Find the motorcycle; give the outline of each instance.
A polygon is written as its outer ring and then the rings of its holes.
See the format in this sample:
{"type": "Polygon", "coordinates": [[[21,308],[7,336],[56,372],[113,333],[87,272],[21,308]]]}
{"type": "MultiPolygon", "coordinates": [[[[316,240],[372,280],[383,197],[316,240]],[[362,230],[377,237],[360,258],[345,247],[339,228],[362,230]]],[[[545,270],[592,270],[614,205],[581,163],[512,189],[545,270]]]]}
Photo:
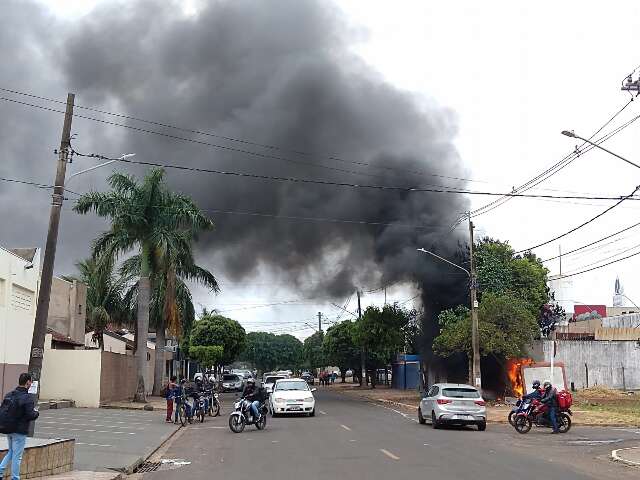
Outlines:
{"type": "MultiPolygon", "coordinates": [[[[527,409],[521,412],[517,413],[514,422],[514,427],[518,433],[525,434],[529,432],[533,426],[547,428],[552,427],[548,414],[549,407],[537,400],[533,400],[527,409]]],[[[569,431],[571,427],[571,417],[572,413],[569,407],[565,409],[558,409],[557,417],[558,429],[559,433],[565,433],[569,431]]]]}
{"type": "Polygon", "coordinates": [[[221,407],[220,403],[218,399],[218,394],[211,391],[206,391],[205,394],[208,399],[208,410],[207,412],[209,416],[214,417],[219,416],[220,414],[221,407]]]}
{"type": "Polygon", "coordinates": [[[202,394],[198,399],[194,401],[193,412],[193,416],[197,419],[202,423],[204,422],[206,410],[206,403],[205,398],[202,394]]]}
{"type": "Polygon", "coordinates": [[[516,416],[520,413],[526,411],[530,407],[531,401],[527,400],[518,399],[515,404],[515,405],[509,413],[508,416],[508,423],[515,427],[515,422],[516,416]]]}
{"type": "Polygon", "coordinates": [[[231,431],[235,433],[240,433],[244,430],[245,426],[254,424],[258,430],[262,430],[266,427],[268,410],[266,405],[263,401],[258,408],[261,415],[257,422],[251,411],[251,402],[242,398],[234,403],[234,410],[229,417],[229,426],[231,431]]]}

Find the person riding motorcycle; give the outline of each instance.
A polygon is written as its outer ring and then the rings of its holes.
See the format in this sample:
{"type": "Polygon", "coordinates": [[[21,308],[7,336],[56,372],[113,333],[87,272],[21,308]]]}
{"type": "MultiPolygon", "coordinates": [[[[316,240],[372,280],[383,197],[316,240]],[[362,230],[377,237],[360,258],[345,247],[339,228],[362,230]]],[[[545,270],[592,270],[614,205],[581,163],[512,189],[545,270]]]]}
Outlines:
{"type": "Polygon", "coordinates": [[[553,430],[552,433],[555,434],[559,433],[559,429],[557,419],[558,402],[557,397],[557,391],[552,385],[550,381],[545,381],[543,386],[544,388],[544,394],[541,400],[540,399],[541,403],[546,404],[549,408],[548,413],[550,422],[551,422],[553,430]]]}
{"type": "Polygon", "coordinates": [[[198,398],[193,397],[195,401],[199,401],[198,400],[200,396],[204,396],[205,407],[205,412],[207,412],[209,407],[209,400],[205,393],[206,389],[206,387],[204,383],[201,378],[197,378],[195,382],[196,386],[195,390],[198,395],[198,398]]]}
{"type": "Polygon", "coordinates": [[[261,416],[259,409],[260,404],[262,397],[260,389],[256,388],[255,381],[253,378],[249,378],[247,381],[242,393],[242,398],[251,403],[250,408],[255,422],[258,422],[261,416]]]}
{"type": "Polygon", "coordinates": [[[539,380],[534,380],[532,384],[532,389],[534,390],[530,393],[522,396],[521,399],[522,401],[531,400],[539,400],[543,397],[543,393],[540,388],[541,384],[539,380]]]}

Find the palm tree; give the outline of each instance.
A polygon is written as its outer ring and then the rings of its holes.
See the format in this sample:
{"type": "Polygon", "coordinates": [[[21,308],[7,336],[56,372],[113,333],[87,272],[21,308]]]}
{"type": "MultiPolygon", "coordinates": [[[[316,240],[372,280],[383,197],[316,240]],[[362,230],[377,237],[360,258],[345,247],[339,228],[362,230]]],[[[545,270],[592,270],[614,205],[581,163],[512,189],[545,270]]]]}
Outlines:
{"type": "Polygon", "coordinates": [[[148,172],[140,184],[135,177],[117,172],[110,176],[108,182],[111,188],[109,192],[91,192],[81,196],[73,207],[77,213],[84,214],[92,211],[101,217],[111,219],[111,229],[101,234],[93,243],[93,258],[109,259],[114,260],[125,254],[137,249],[140,256],[140,273],[138,284],[136,327],[137,386],[134,399],[140,402],[146,402],[146,392],[144,374],[146,367],[146,349],[149,327],[152,263],[153,254],[157,251],[164,252],[174,250],[174,246],[182,241],[181,237],[185,235],[195,239],[198,233],[213,228],[213,223],[200,210],[190,197],[169,191],[164,180],[164,169],[155,168],[148,172]]]}
{"type": "MultiPolygon", "coordinates": [[[[154,326],[156,331],[156,350],[153,395],[159,395],[164,382],[163,374],[165,369],[164,356],[160,354],[160,350],[166,343],[166,329],[175,337],[180,337],[184,332],[189,332],[195,319],[195,312],[190,291],[186,283],[188,281],[196,282],[208,287],[214,292],[219,292],[219,286],[214,274],[194,263],[190,238],[183,234],[181,242],[175,242],[169,251],[156,251],[153,257],[152,268],[152,291],[150,309],[150,324],[154,326]]],[[[125,260],[120,272],[125,276],[138,276],[140,272],[140,255],[125,260]]],[[[133,304],[138,291],[138,285],[134,284],[126,295],[133,304]]]]}
{"type": "Polygon", "coordinates": [[[113,262],[108,260],[100,262],[90,258],[76,263],[79,273],[79,277],[71,276],[67,278],[71,280],[78,280],[87,286],[86,310],[87,316],[87,327],[93,331],[92,340],[98,343],[100,349],[104,348],[103,334],[107,325],[114,323],[119,324],[125,321],[128,316],[127,305],[124,299],[124,293],[131,277],[125,276],[115,276],[113,269],[113,262]]]}

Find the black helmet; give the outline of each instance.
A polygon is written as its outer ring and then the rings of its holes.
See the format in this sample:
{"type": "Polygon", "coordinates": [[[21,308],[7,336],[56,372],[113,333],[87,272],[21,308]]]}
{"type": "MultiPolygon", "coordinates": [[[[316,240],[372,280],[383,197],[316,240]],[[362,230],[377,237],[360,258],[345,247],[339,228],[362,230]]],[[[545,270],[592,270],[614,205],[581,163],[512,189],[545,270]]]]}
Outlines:
{"type": "Polygon", "coordinates": [[[247,378],[247,384],[251,385],[255,385],[255,380],[253,378],[249,378],[248,380],[247,378]]]}
{"type": "Polygon", "coordinates": [[[551,387],[552,387],[552,385],[550,381],[545,381],[543,385],[545,389],[547,389],[551,387]]]}
{"type": "Polygon", "coordinates": [[[534,380],[532,386],[533,389],[537,389],[540,388],[541,382],[538,380],[534,380]]]}

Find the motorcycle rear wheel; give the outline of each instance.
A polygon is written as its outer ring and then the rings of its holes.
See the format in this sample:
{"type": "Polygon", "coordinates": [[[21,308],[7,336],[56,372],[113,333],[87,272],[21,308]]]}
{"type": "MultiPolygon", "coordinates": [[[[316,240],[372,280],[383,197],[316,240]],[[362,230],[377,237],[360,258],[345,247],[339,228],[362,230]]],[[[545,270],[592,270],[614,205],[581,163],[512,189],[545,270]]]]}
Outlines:
{"type": "Polygon", "coordinates": [[[508,416],[508,420],[509,424],[510,424],[515,427],[515,420],[516,412],[512,412],[514,411],[510,412],[508,416]]]}
{"type": "Polygon", "coordinates": [[[526,434],[530,431],[532,427],[532,423],[530,419],[526,417],[522,416],[518,416],[515,420],[514,427],[518,433],[522,434],[526,434]]]}
{"type": "Polygon", "coordinates": [[[559,433],[566,433],[570,430],[571,426],[571,419],[569,415],[563,412],[561,412],[558,416],[558,429],[559,433]]]}
{"type": "Polygon", "coordinates": [[[216,402],[215,404],[210,407],[210,416],[216,417],[220,415],[220,404],[216,402]]]}
{"type": "Polygon", "coordinates": [[[244,417],[241,415],[231,415],[229,418],[229,426],[232,432],[236,433],[240,433],[244,430],[246,423],[244,417]]]}

